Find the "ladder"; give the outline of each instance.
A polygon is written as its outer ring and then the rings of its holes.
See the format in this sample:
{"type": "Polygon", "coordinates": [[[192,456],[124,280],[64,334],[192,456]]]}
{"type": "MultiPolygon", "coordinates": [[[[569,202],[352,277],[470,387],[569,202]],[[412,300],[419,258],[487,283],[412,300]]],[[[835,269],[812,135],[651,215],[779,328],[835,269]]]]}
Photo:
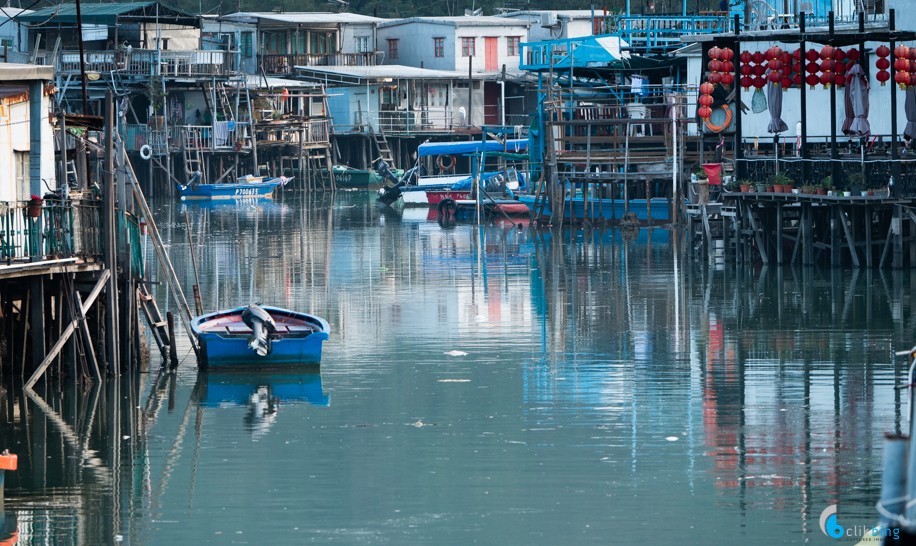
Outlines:
{"type": "Polygon", "coordinates": [[[393,159],[390,147],[382,129],[379,127],[377,132],[370,126],[370,134],[374,141],[378,149],[379,155],[389,166],[392,169],[396,168],[393,159]]]}
{"type": "Polygon", "coordinates": [[[139,278],[137,284],[137,300],[150,328],[153,337],[162,354],[164,359],[168,359],[171,342],[168,332],[167,325],[167,321],[163,319],[155,299],[150,293],[148,281],[144,278],[139,278]]]}
{"type": "Polygon", "coordinates": [[[307,189],[314,189],[309,187],[314,183],[315,189],[318,189],[319,184],[321,190],[336,190],[336,184],[333,169],[333,164],[330,147],[324,147],[320,148],[307,149],[306,166],[308,177],[303,183],[307,189]],[[329,175],[323,176],[325,172],[329,175]]]}
{"type": "Polygon", "coordinates": [[[74,160],[68,160],[66,163],[65,175],[65,179],[68,185],[71,189],[75,189],[79,186],[78,181],[78,176],[77,172],[76,163],[74,160]]]}
{"type": "Polygon", "coordinates": [[[203,173],[202,165],[203,161],[201,150],[201,141],[202,135],[200,129],[195,127],[184,127],[182,130],[182,147],[186,179],[190,179],[193,174],[198,171],[203,173]]]}

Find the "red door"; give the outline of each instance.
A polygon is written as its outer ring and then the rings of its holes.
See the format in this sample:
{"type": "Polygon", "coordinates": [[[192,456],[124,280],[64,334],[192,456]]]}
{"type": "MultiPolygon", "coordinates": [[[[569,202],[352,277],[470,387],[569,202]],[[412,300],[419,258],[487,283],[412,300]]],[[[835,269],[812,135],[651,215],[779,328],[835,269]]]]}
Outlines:
{"type": "Polygon", "coordinates": [[[498,63],[498,37],[485,37],[485,70],[489,72],[495,72],[499,70],[498,63]]]}

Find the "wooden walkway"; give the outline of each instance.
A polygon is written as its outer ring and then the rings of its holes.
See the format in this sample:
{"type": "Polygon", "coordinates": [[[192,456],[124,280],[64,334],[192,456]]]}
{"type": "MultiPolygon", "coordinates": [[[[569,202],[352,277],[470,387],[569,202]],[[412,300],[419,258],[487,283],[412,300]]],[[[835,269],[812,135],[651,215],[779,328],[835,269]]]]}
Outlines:
{"type": "Polygon", "coordinates": [[[916,198],[865,196],[850,197],[776,193],[752,193],[724,193],[720,203],[692,204],[687,206],[689,229],[694,247],[714,257],[717,247],[737,262],[757,262],[765,264],[787,264],[898,268],[916,264],[916,198]]]}

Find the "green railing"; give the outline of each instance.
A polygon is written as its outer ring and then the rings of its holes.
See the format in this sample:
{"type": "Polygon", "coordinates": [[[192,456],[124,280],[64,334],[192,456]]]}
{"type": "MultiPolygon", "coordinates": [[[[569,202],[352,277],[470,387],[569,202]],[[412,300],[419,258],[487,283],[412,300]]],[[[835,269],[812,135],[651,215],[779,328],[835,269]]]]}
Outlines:
{"type": "Polygon", "coordinates": [[[76,257],[94,259],[101,257],[101,220],[98,200],[62,200],[46,199],[39,204],[28,201],[0,202],[0,265],[9,265],[15,262],[45,260],[76,257]]]}

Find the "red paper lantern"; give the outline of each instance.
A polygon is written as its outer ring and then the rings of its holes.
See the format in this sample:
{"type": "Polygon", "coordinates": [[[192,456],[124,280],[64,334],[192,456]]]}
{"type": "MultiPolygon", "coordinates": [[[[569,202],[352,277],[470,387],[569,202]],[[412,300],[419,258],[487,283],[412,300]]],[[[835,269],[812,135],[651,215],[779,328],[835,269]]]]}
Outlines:
{"type": "Polygon", "coordinates": [[[907,48],[907,53],[906,57],[910,60],[916,60],[916,48],[907,48]]]}
{"type": "Polygon", "coordinates": [[[699,87],[700,93],[708,95],[712,94],[716,86],[708,82],[703,82],[699,87]]]}
{"type": "Polygon", "coordinates": [[[817,84],[819,83],[819,79],[817,75],[815,74],[811,74],[807,75],[805,80],[808,85],[809,85],[811,89],[814,89],[817,84]]]}
{"type": "Polygon", "coordinates": [[[913,87],[911,86],[916,86],[916,73],[910,73],[909,76],[909,81],[908,86],[913,87]]]}
{"type": "Polygon", "coordinates": [[[813,49],[809,49],[805,54],[805,58],[809,61],[814,62],[812,61],[816,61],[820,58],[817,51],[813,49]]]}
{"type": "Polygon", "coordinates": [[[722,70],[722,62],[716,59],[710,60],[707,64],[708,69],[713,72],[718,72],[722,70]]]}
{"type": "Polygon", "coordinates": [[[732,61],[734,57],[734,52],[730,47],[721,49],[719,58],[724,62],[732,61]]]}
{"type": "MultiPolygon", "coordinates": [[[[875,65],[879,70],[886,70],[890,68],[891,62],[886,58],[877,58],[875,65]]],[[[897,58],[895,61],[895,66],[898,61],[909,62],[904,59],[897,58]]]]}
{"type": "Polygon", "coordinates": [[[820,59],[825,60],[833,58],[834,53],[834,49],[831,45],[826,45],[821,48],[819,55],[820,59]]]}
{"type": "Polygon", "coordinates": [[[800,61],[802,56],[802,52],[801,49],[797,49],[793,51],[792,56],[793,60],[796,61],[800,61]]]}
{"type": "Polygon", "coordinates": [[[894,48],[894,54],[895,58],[907,58],[909,48],[906,46],[901,44],[894,48]]]}
{"type": "Polygon", "coordinates": [[[714,46],[708,50],[708,55],[710,59],[719,59],[721,51],[720,47],[714,46]]]}
{"type": "Polygon", "coordinates": [[[845,84],[845,74],[837,72],[834,76],[834,84],[839,87],[843,87],[845,84]]]}
{"type": "Polygon", "coordinates": [[[814,62],[808,62],[805,68],[806,70],[809,74],[817,74],[820,70],[818,63],[814,62]]]}
{"type": "Polygon", "coordinates": [[[768,81],[777,85],[781,84],[782,78],[782,74],[777,71],[771,71],[767,76],[768,81]]]}
{"type": "Polygon", "coordinates": [[[802,77],[800,73],[795,73],[792,77],[792,85],[797,86],[801,86],[802,82],[802,77]]]}
{"type": "Polygon", "coordinates": [[[784,91],[785,90],[789,89],[792,85],[792,79],[786,76],[783,76],[780,84],[784,91]]]}
{"type": "Polygon", "coordinates": [[[722,74],[717,72],[710,72],[707,77],[707,79],[712,85],[718,84],[721,82],[722,74]]]}
{"type": "Polygon", "coordinates": [[[833,82],[834,76],[832,72],[822,72],[819,78],[820,83],[825,87],[829,88],[833,82]]]}
{"type": "Polygon", "coordinates": [[[894,80],[902,89],[908,84],[910,80],[910,76],[908,72],[902,71],[897,71],[894,76],[894,80]]]}
{"type": "Polygon", "coordinates": [[[855,48],[852,48],[848,50],[846,54],[848,59],[852,62],[856,62],[860,59],[860,54],[859,50],[855,48]]]}
{"type": "Polygon", "coordinates": [[[748,76],[744,76],[740,78],[740,82],[739,82],[742,88],[746,91],[750,89],[750,88],[753,84],[753,79],[748,76]]]}
{"type": "Polygon", "coordinates": [[[772,71],[777,71],[781,70],[784,64],[782,60],[774,58],[769,61],[767,67],[772,71]]]}
{"type": "Polygon", "coordinates": [[[846,53],[841,49],[837,48],[834,53],[834,59],[837,61],[844,61],[847,57],[846,53]]]}
{"type": "Polygon", "coordinates": [[[768,61],[774,59],[781,59],[782,51],[778,46],[772,46],[765,51],[764,58],[768,61]]]}
{"type": "Polygon", "coordinates": [[[714,98],[710,95],[705,94],[701,94],[697,99],[697,103],[702,106],[706,106],[711,107],[714,102],[714,98]]]}
{"type": "MultiPolygon", "coordinates": [[[[908,71],[910,66],[910,61],[903,57],[897,57],[894,62],[894,69],[897,70],[908,71]]],[[[887,61],[887,59],[878,59],[883,60],[887,61]]],[[[875,65],[878,66],[877,60],[875,65]]]]}
{"type": "Polygon", "coordinates": [[[758,89],[762,89],[766,84],[766,79],[762,76],[755,76],[752,83],[753,87],[757,88],[758,89]]]}
{"type": "Polygon", "coordinates": [[[766,67],[764,64],[760,64],[753,67],[753,71],[756,76],[764,76],[766,72],[766,67]]]}
{"type": "Polygon", "coordinates": [[[697,109],[697,115],[704,120],[708,120],[711,116],[712,110],[709,106],[702,106],[697,109]]]}
{"type": "Polygon", "coordinates": [[[734,71],[735,67],[733,62],[729,61],[722,61],[721,66],[721,70],[719,71],[730,73],[734,73],[734,71]]]}
{"type": "Polygon", "coordinates": [[[759,51],[752,53],[752,59],[753,63],[760,65],[761,64],[766,60],[763,53],[759,51]]]}
{"type": "Polygon", "coordinates": [[[734,74],[731,72],[723,72],[721,75],[721,83],[726,86],[731,86],[734,82],[734,74]]]}
{"type": "Polygon", "coordinates": [[[753,67],[750,65],[746,64],[742,64],[739,69],[742,76],[747,76],[752,75],[753,71],[753,67]]]}
{"type": "Polygon", "coordinates": [[[833,66],[833,70],[834,72],[839,74],[843,74],[847,71],[847,67],[846,63],[840,62],[835,62],[833,66]]]}
{"type": "MultiPolygon", "coordinates": [[[[877,49],[876,47],[875,54],[879,57],[887,57],[889,56],[891,52],[888,46],[882,44],[877,49]]],[[[828,47],[830,46],[826,46],[824,47],[828,47]]]]}
{"type": "Polygon", "coordinates": [[[742,51],[739,57],[740,62],[743,64],[747,64],[751,62],[753,58],[752,54],[748,51],[742,51]]]}
{"type": "Polygon", "coordinates": [[[908,61],[908,66],[904,70],[908,71],[909,72],[916,72],[916,61],[908,61]]]}
{"type": "Polygon", "coordinates": [[[890,75],[889,72],[885,71],[879,71],[876,75],[876,79],[879,81],[881,86],[887,85],[886,84],[886,82],[890,79],[890,75]]]}
{"type": "Polygon", "coordinates": [[[826,59],[821,61],[819,68],[821,72],[829,72],[833,70],[834,62],[830,59],[826,59]]]}

